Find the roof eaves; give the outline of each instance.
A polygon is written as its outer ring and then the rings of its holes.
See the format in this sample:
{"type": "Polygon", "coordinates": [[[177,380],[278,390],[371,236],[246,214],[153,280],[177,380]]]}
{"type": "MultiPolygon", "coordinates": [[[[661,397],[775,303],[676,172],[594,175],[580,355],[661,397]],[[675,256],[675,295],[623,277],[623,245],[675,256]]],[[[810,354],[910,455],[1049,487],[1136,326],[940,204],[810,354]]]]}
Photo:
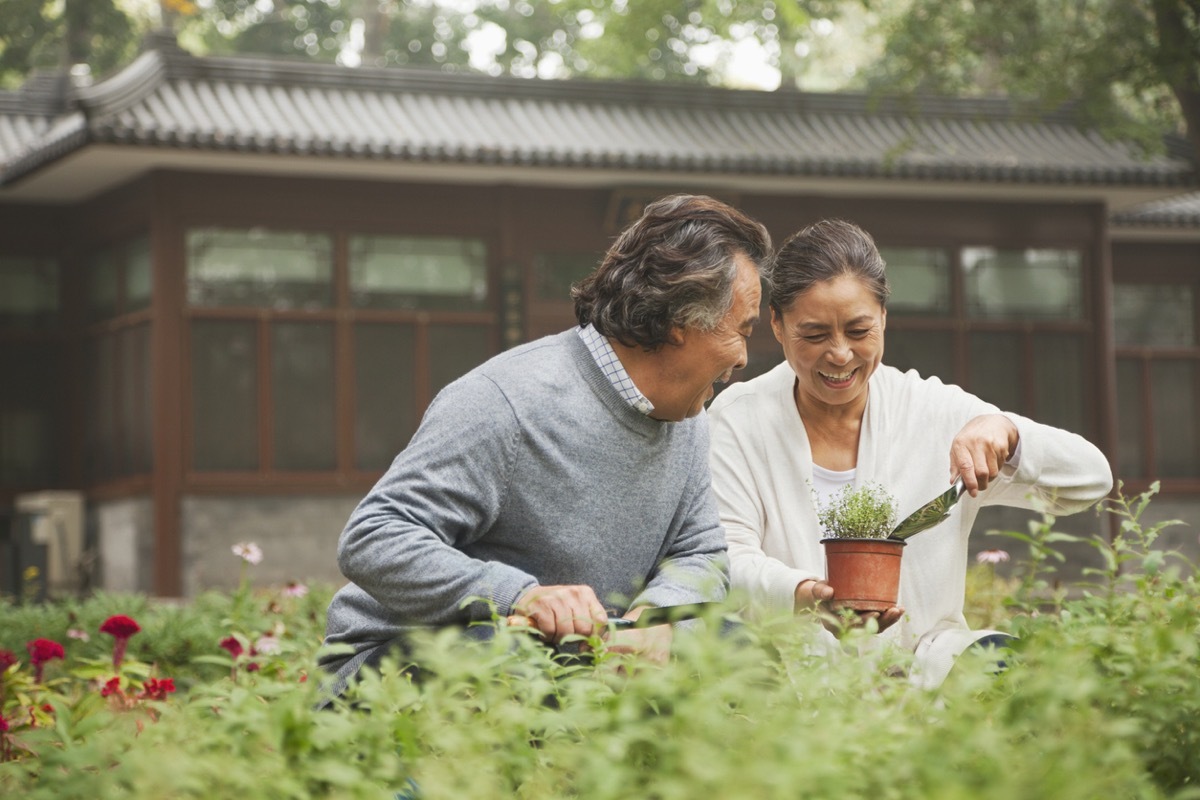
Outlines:
{"type": "Polygon", "coordinates": [[[49,163],[61,158],[85,144],[88,139],[88,134],[86,118],[81,112],[73,112],[57,120],[42,138],[37,147],[30,149],[0,167],[0,186],[8,185],[49,163]]]}
{"type": "Polygon", "coordinates": [[[1174,229],[1183,228],[1200,229],[1200,191],[1149,203],[1112,215],[1110,222],[1115,226],[1147,229],[1154,228],[1174,229]]]}

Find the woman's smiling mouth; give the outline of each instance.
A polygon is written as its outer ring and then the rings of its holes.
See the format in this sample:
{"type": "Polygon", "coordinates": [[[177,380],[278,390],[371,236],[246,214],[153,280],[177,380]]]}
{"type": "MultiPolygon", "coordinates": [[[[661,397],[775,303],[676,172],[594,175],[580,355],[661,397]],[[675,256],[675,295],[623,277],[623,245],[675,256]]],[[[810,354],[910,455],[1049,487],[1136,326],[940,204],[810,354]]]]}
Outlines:
{"type": "Polygon", "coordinates": [[[860,368],[856,368],[852,370],[836,373],[818,372],[824,383],[832,388],[843,388],[849,385],[860,368]]]}

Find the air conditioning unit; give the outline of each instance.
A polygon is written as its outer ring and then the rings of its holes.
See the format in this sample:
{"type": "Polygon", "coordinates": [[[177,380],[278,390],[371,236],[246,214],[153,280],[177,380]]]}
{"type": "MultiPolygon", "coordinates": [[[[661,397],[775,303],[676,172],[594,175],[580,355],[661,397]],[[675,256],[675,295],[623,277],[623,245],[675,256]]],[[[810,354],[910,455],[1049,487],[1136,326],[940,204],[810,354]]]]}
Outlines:
{"type": "Polygon", "coordinates": [[[82,493],[67,491],[45,491],[16,495],[14,506],[18,515],[29,515],[32,543],[46,547],[46,574],[44,578],[48,597],[56,597],[79,592],[82,587],[82,562],[84,551],[84,499],[82,493]]]}

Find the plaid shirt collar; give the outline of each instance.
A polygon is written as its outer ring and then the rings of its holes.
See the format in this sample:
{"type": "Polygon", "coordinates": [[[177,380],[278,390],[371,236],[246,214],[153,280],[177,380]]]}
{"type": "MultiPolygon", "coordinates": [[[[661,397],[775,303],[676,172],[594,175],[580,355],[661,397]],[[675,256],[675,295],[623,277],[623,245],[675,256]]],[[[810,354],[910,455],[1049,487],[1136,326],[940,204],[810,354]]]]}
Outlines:
{"type": "Polygon", "coordinates": [[[587,347],[597,365],[628,404],[643,415],[649,415],[654,409],[653,405],[638,389],[628,374],[607,338],[597,331],[590,324],[580,328],[578,334],[587,347]]]}

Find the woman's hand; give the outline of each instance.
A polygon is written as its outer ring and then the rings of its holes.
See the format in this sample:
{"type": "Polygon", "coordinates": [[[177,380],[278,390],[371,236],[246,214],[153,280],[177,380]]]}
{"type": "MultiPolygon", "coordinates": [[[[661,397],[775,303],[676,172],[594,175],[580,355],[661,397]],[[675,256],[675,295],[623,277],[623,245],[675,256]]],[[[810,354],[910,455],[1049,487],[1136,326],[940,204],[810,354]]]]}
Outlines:
{"type": "MultiPolygon", "coordinates": [[[[669,624],[662,624],[639,629],[627,628],[615,630],[608,637],[608,651],[631,654],[648,663],[661,665],[668,662],[673,641],[673,627],[669,624]]],[[[631,610],[624,615],[626,619],[636,620],[647,607],[642,606],[631,610]]]]}
{"type": "Polygon", "coordinates": [[[1018,430],[1009,418],[1001,414],[988,414],[973,418],[958,432],[952,442],[950,450],[950,482],[961,476],[965,489],[973,497],[988,487],[990,481],[998,475],[1001,467],[1012,455],[1019,440],[1018,430]]]}
{"type": "MultiPolygon", "coordinates": [[[[840,634],[848,625],[839,614],[840,608],[837,602],[834,589],[825,581],[811,579],[800,582],[794,593],[796,611],[815,610],[819,615],[825,628],[834,634],[840,634]]],[[[861,627],[872,619],[877,620],[878,632],[882,632],[900,620],[905,613],[903,608],[894,607],[882,612],[857,612],[849,623],[849,627],[861,627]]]]}

